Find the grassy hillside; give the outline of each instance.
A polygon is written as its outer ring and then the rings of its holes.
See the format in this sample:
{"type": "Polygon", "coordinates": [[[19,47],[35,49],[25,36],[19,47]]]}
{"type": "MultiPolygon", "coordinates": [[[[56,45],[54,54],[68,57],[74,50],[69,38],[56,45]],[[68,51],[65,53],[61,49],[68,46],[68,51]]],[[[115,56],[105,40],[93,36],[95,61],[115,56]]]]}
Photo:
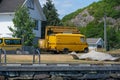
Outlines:
{"type": "Polygon", "coordinates": [[[107,17],[118,18],[120,18],[119,13],[120,15],[120,10],[117,10],[117,6],[120,6],[120,0],[102,0],[97,3],[94,3],[92,4],[88,7],[89,13],[95,17],[97,19],[101,18],[104,14],[105,12],[107,16],[107,17]]]}
{"type": "Polygon", "coordinates": [[[120,6],[120,0],[100,0],[99,2],[95,2],[87,7],[82,9],[79,9],[76,11],[63,17],[62,21],[64,22],[72,19],[76,17],[74,16],[76,16],[83,11],[83,10],[88,9],[89,13],[97,19],[101,18],[102,16],[103,18],[104,13],[106,13],[108,17],[116,18],[120,18],[119,13],[120,15],[120,10],[115,9],[118,7],[116,6],[120,6]]]}
{"type": "Polygon", "coordinates": [[[67,15],[64,17],[63,17],[62,21],[64,22],[68,20],[70,20],[74,18],[76,17],[74,16],[76,16],[86,8],[82,8],[84,9],[79,9],[76,11],[67,15]]]}
{"type": "Polygon", "coordinates": [[[73,25],[79,28],[81,33],[83,33],[83,34],[87,36],[85,37],[91,37],[93,38],[98,37],[96,38],[100,37],[104,39],[104,22],[103,17],[104,19],[104,14],[106,14],[107,18],[106,17],[107,27],[107,44],[110,49],[120,48],[120,0],[100,0],[99,2],[95,2],[92,4],[82,9],[80,9],[72,13],[67,15],[64,17],[63,17],[62,21],[64,25],[68,25],[68,26],[72,25],[73,27],[73,25]],[[78,24],[81,23],[81,24],[86,23],[86,25],[84,26],[78,25],[80,26],[76,25],[78,26],[74,25],[78,22],[78,24]],[[93,20],[88,22],[88,19],[92,16],[94,18],[93,20]],[[71,24],[73,20],[75,21],[73,22],[75,23],[71,24]],[[89,13],[85,13],[86,10],[89,13]],[[76,20],[77,18],[77,22],[76,20]]]}

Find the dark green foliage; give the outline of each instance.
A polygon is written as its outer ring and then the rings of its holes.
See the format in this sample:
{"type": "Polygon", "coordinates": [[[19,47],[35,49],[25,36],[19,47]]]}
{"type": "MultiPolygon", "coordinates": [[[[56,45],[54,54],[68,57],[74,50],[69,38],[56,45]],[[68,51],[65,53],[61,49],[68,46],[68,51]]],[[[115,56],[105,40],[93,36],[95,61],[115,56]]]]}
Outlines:
{"type": "MultiPolygon", "coordinates": [[[[87,27],[81,27],[80,30],[82,34],[86,35],[86,37],[90,38],[90,37],[94,38],[92,37],[97,38],[102,37],[100,38],[104,39],[104,23],[103,22],[99,23],[94,21],[90,23],[89,23],[87,27]]],[[[107,43],[110,49],[116,48],[120,48],[120,31],[116,31],[114,27],[107,26],[107,43]]]]}
{"type": "Polygon", "coordinates": [[[60,19],[57,17],[59,16],[55,7],[53,3],[52,5],[52,0],[47,0],[46,4],[44,4],[43,9],[43,11],[47,19],[47,25],[52,26],[56,26],[60,25],[60,19]]]}
{"type": "MultiPolygon", "coordinates": [[[[99,21],[104,15],[106,12],[107,17],[111,17],[116,19],[119,18],[120,18],[119,13],[120,15],[120,11],[115,9],[116,6],[120,5],[120,0],[113,0],[115,1],[111,0],[102,0],[96,3],[91,4],[88,8],[90,14],[94,16],[97,21],[99,21]]],[[[104,35],[103,31],[104,27],[103,25],[105,24],[102,23],[97,22],[96,24],[94,20],[92,23],[91,21],[91,23],[87,25],[86,29],[86,33],[85,33],[87,37],[102,37],[104,40],[104,35]],[[101,25],[101,29],[100,27],[101,25]]],[[[120,35],[119,33],[120,33],[119,31],[115,31],[115,27],[113,27],[107,26],[107,38],[108,44],[111,49],[114,48],[120,48],[120,43],[119,45],[120,41],[119,43],[120,39],[120,35]]],[[[107,20],[107,24],[110,25],[108,22],[107,20]]]]}
{"type": "Polygon", "coordinates": [[[96,3],[96,2],[90,5],[88,8],[89,13],[97,19],[100,19],[104,14],[105,13],[106,13],[108,17],[116,18],[120,18],[119,13],[120,15],[120,11],[115,9],[116,6],[120,5],[119,1],[120,2],[119,0],[118,1],[112,0],[113,1],[109,0],[102,0],[100,1],[96,3]]]}
{"type": "Polygon", "coordinates": [[[22,38],[23,42],[24,42],[23,45],[28,46],[32,46],[33,44],[32,45],[33,41],[33,40],[35,36],[33,32],[33,30],[35,26],[34,20],[33,22],[32,19],[29,17],[28,10],[26,7],[21,7],[23,8],[19,8],[15,13],[14,20],[13,18],[14,27],[16,28],[9,27],[9,29],[13,32],[13,36],[15,37],[22,38]]]}
{"type": "Polygon", "coordinates": [[[115,6],[120,5],[120,0],[102,0],[105,2],[113,6],[115,6]]]}
{"type": "Polygon", "coordinates": [[[89,23],[87,27],[84,27],[80,28],[81,33],[85,34],[86,36],[86,37],[90,38],[91,37],[97,37],[95,38],[102,37],[103,39],[103,32],[104,26],[103,28],[103,23],[99,23],[98,25],[94,25],[99,22],[92,22],[90,23],[89,23]]]}
{"type": "Polygon", "coordinates": [[[108,38],[107,42],[108,40],[108,44],[112,50],[113,47],[114,48],[120,48],[120,36],[118,31],[117,33],[113,27],[108,27],[107,30],[107,40],[108,38]]]}

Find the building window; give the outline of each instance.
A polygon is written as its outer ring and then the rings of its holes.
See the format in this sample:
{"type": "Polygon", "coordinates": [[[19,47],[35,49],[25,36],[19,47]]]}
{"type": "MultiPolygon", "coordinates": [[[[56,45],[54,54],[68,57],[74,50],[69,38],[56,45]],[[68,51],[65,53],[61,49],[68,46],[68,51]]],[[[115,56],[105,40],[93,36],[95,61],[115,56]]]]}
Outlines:
{"type": "Polygon", "coordinates": [[[33,9],[34,9],[34,0],[28,0],[27,4],[28,8],[33,9]]]}
{"type": "Polygon", "coordinates": [[[35,26],[34,30],[38,30],[39,25],[39,21],[37,20],[35,20],[35,26]]]}
{"type": "Polygon", "coordinates": [[[44,39],[45,37],[45,31],[47,22],[46,21],[42,21],[41,26],[41,39],[44,39]]]}

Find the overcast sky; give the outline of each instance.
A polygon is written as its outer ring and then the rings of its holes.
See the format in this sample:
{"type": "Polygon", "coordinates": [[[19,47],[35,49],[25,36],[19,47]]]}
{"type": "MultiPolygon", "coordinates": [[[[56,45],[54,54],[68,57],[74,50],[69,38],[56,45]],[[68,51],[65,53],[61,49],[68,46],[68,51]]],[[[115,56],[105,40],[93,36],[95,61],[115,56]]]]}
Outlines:
{"type": "MultiPolygon", "coordinates": [[[[91,3],[99,1],[100,0],[52,0],[58,12],[59,16],[59,18],[61,18],[68,14],[77,10],[78,9],[83,8],[91,4],[91,3]]],[[[46,3],[46,0],[39,0],[41,4],[42,5],[46,3]]]]}

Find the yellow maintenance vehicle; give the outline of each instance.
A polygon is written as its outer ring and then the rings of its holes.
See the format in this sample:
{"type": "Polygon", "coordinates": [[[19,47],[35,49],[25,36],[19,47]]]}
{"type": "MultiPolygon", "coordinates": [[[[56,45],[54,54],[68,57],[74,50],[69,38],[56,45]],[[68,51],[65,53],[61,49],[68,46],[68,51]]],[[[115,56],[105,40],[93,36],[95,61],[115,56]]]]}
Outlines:
{"type": "Polygon", "coordinates": [[[48,26],[46,29],[45,35],[45,39],[41,39],[39,40],[39,44],[40,48],[41,48],[48,51],[52,51],[56,53],[60,52],[67,53],[71,51],[73,51],[78,52],[83,51],[87,53],[89,51],[88,48],[88,44],[87,44],[85,36],[81,34],[80,33],[76,27],[68,27],[48,26]]]}

